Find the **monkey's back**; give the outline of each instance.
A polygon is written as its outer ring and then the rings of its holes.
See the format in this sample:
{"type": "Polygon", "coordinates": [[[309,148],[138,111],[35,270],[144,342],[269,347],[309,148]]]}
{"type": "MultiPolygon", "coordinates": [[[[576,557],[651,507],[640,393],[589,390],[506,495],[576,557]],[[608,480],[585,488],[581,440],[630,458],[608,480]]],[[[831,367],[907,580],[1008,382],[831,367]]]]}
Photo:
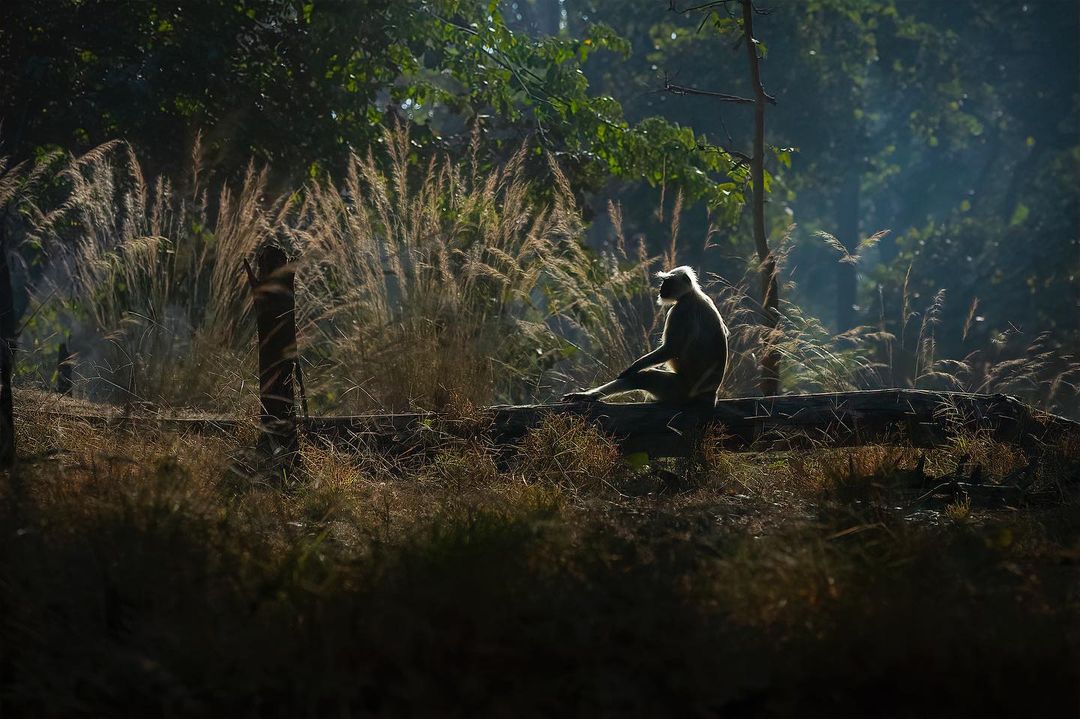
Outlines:
{"type": "Polygon", "coordinates": [[[676,357],[668,362],[670,368],[684,378],[692,395],[710,391],[714,392],[723,379],[728,359],[728,330],[719,312],[709,297],[700,292],[691,292],[676,303],[669,312],[665,328],[665,342],[673,341],[677,348],[676,357]]]}

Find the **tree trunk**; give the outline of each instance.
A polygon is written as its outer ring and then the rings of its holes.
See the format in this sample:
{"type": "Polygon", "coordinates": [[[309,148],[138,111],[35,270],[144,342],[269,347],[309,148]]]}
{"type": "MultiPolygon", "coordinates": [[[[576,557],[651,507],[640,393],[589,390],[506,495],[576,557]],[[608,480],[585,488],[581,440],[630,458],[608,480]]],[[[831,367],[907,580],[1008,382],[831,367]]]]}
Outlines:
{"type": "MultiPolygon", "coordinates": [[[[846,175],[837,205],[838,225],[838,238],[848,252],[853,255],[857,253],[859,238],[860,179],[858,171],[854,167],[850,167],[846,175]]],[[[855,263],[839,262],[837,266],[837,332],[843,332],[855,326],[857,298],[857,276],[855,263]]]]}
{"type": "Polygon", "coordinates": [[[69,351],[66,343],[61,343],[59,347],[57,361],[57,392],[62,395],[66,396],[70,396],[73,386],[72,373],[72,364],[74,359],[69,351]]]}
{"type": "Polygon", "coordinates": [[[779,394],[779,366],[780,356],[774,345],[777,340],[776,331],[779,320],[779,295],[776,260],[768,245],[764,215],[764,155],[765,151],[764,134],[764,120],[766,97],[760,75],[760,70],[753,30],[753,4],[751,0],[741,0],[743,12],[743,30],[754,93],[754,146],[751,163],[752,204],[754,240],[759,262],[762,291],[762,324],[766,331],[759,387],[763,395],[768,396],[779,394]]]}

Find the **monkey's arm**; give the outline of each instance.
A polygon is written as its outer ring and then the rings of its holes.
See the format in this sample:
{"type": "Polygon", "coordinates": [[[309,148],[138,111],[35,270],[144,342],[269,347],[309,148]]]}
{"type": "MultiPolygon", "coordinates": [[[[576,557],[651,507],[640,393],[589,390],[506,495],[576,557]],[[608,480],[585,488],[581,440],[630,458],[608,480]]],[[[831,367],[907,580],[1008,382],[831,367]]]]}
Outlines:
{"type": "Polygon", "coordinates": [[[618,376],[624,378],[645,369],[659,365],[684,355],[693,344],[697,334],[696,327],[689,312],[689,305],[683,304],[677,304],[669,312],[666,318],[662,341],[659,347],[638,359],[618,376]]]}
{"type": "Polygon", "coordinates": [[[651,352],[643,356],[634,362],[619,375],[619,378],[623,378],[647,368],[653,367],[668,361],[676,357],[676,352],[673,346],[669,343],[665,343],[651,352]]]}

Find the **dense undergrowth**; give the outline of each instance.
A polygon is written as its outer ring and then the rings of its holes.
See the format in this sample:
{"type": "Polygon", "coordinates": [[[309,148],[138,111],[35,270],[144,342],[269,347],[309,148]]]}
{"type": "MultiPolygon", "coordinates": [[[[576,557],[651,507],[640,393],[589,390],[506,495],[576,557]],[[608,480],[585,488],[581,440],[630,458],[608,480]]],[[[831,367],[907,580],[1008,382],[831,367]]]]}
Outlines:
{"type": "MultiPolygon", "coordinates": [[[[61,341],[71,350],[77,396],[126,405],[142,403],[250,415],[254,410],[255,343],[250,291],[242,266],[267,242],[287,250],[296,270],[299,349],[311,411],[330,414],[377,410],[442,409],[461,396],[477,404],[543,401],[611,376],[654,345],[661,329],[652,272],[683,263],[677,199],[662,257],[649,256],[658,241],[624,237],[619,207],[610,207],[610,237],[603,247],[589,248],[574,192],[556,162],[522,149],[501,163],[482,156],[479,134],[463,159],[421,157],[403,127],[363,154],[352,155],[343,178],[318,177],[290,192],[273,192],[266,172],[252,168],[238,181],[205,177],[197,144],[188,174],[147,179],[129,146],[115,142],[64,162],[52,156],[31,168],[0,166],[3,190],[21,209],[24,247],[36,266],[26,274],[30,302],[20,332],[19,381],[26,385],[53,385],[61,341]]],[[[942,318],[964,310],[948,304],[943,291],[922,300],[907,287],[893,288],[901,301],[872,324],[837,334],[790,302],[781,303],[778,329],[768,333],[760,323],[756,258],[726,258],[718,274],[699,272],[732,331],[732,352],[723,390],[731,397],[755,393],[762,347],[768,341],[780,353],[783,391],[832,391],[897,386],[1015,394],[1043,409],[1076,415],[1080,364],[1069,338],[1025,333],[1010,325],[985,346],[968,346],[968,330],[978,317],[976,302],[966,309],[959,356],[942,356],[942,318]]],[[[793,247],[791,229],[774,243],[782,267],[793,247]]]]}
{"type": "MultiPolygon", "coordinates": [[[[1027,715],[1076,707],[1080,695],[1080,529],[1075,452],[1047,456],[1035,481],[1052,497],[1036,506],[914,505],[889,490],[918,463],[918,451],[886,447],[748,455],[711,452],[692,461],[629,466],[606,439],[578,422],[559,418],[537,428],[516,451],[493,447],[474,437],[446,434],[413,456],[359,454],[306,445],[299,474],[284,480],[248,472],[250,436],[216,438],[97,430],[75,419],[46,419],[39,395],[20,395],[20,465],[0,484],[0,707],[5,715],[327,716],[690,715],[1027,715]]],[[[927,473],[946,472],[962,453],[984,463],[993,483],[1023,461],[1009,448],[967,437],[964,444],[924,455],[927,473]]]]}

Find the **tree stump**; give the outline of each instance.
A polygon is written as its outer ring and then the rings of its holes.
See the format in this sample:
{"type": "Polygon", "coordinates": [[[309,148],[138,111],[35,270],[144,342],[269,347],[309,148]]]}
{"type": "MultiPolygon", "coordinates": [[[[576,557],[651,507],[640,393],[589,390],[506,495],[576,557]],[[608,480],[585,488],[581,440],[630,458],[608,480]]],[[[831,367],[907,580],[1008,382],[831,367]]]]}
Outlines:
{"type": "Polygon", "coordinates": [[[57,392],[64,396],[70,396],[72,391],[73,383],[73,371],[72,369],[74,357],[70,352],[66,343],[61,343],[58,350],[57,365],[57,392]]]}
{"type": "Polygon", "coordinates": [[[245,263],[253,292],[259,347],[260,404],[261,448],[273,457],[284,457],[295,463],[299,448],[294,383],[297,361],[297,338],[295,312],[295,275],[283,250],[274,246],[266,246],[258,253],[258,275],[245,263]]]}

